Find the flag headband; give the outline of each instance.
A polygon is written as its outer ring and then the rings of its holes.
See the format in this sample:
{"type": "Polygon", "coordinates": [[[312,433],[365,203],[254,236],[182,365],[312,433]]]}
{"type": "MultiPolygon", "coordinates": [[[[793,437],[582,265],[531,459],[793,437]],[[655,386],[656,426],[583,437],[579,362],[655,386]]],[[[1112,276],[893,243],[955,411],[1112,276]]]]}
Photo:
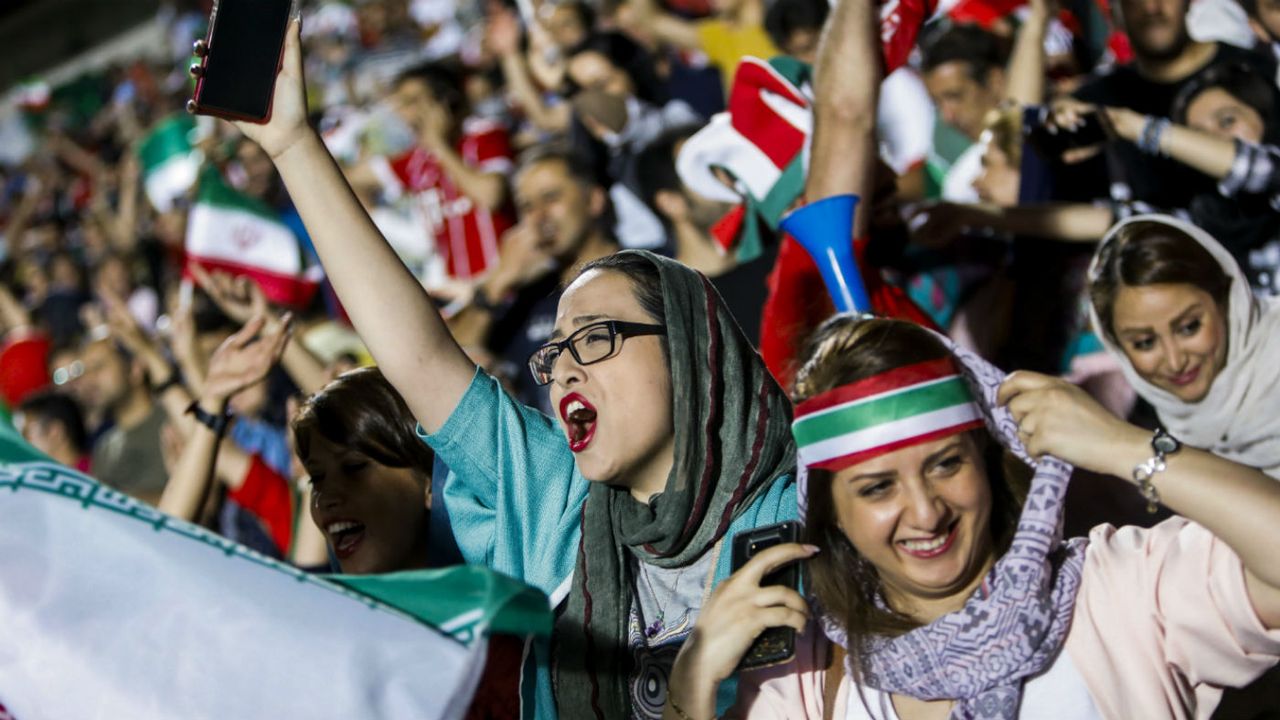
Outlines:
{"type": "Polygon", "coordinates": [[[797,445],[800,463],[805,467],[836,471],[899,449],[945,437],[982,426],[984,418],[965,381],[949,357],[901,367],[833,389],[802,402],[795,409],[792,431],[797,445]]]}

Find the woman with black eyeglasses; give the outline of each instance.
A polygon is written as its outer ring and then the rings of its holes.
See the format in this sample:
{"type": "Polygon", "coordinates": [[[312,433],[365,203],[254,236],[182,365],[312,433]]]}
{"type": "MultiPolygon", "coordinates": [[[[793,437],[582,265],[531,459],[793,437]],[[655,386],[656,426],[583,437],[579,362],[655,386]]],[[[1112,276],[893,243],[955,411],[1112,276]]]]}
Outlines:
{"type": "Polygon", "coordinates": [[[661,716],[670,666],[711,589],[729,574],[731,553],[722,551],[724,540],[740,531],[796,517],[789,404],[707,279],[677,262],[634,250],[590,262],[562,294],[552,337],[529,361],[536,380],[548,386],[555,419],[519,403],[472,363],[453,340],[431,301],[368,219],[315,132],[306,126],[296,25],[290,32],[269,124],[238,126],[268,152],[282,175],[344,307],[383,371],[420,423],[419,433],[452,470],[443,496],[459,547],[469,562],[484,564],[543,589],[561,609],[552,648],[535,647],[525,675],[523,716],[616,718],[661,716]]]}

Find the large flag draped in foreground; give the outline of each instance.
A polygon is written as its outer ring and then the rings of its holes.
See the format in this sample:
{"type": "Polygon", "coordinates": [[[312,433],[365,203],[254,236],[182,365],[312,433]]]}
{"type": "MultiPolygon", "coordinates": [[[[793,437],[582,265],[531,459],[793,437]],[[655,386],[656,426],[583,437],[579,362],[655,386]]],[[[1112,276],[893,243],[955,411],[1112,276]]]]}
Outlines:
{"type": "Polygon", "coordinates": [[[465,713],[485,662],[485,642],[477,641],[487,629],[519,635],[546,634],[552,624],[544,595],[479,567],[330,582],[275,562],[195,526],[171,518],[50,461],[26,445],[9,424],[0,422],[0,716],[21,720],[117,720],[335,718],[456,718],[465,713]]]}

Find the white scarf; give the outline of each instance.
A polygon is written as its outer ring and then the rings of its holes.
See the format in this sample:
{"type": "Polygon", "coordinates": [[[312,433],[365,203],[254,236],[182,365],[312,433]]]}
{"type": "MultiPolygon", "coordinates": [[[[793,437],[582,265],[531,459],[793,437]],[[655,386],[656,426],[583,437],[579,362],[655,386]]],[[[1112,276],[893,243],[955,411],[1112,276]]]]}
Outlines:
{"type": "Polygon", "coordinates": [[[1259,469],[1280,480],[1280,302],[1255,298],[1246,277],[1230,254],[1202,228],[1166,215],[1138,215],[1125,220],[1112,227],[1100,243],[1088,275],[1093,279],[1102,250],[1114,239],[1119,229],[1131,223],[1145,221],[1161,223],[1191,236],[1215,257],[1231,281],[1228,297],[1228,349],[1226,363],[1214,379],[1206,396],[1197,403],[1188,403],[1140,378],[1122,350],[1103,332],[1096,308],[1090,303],[1090,317],[1096,332],[1108,351],[1120,361],[1125,376],[1140,396],[1153,405],[1163,426],[1181,442],[1210,451],[1230,460],[1259,469]]]}

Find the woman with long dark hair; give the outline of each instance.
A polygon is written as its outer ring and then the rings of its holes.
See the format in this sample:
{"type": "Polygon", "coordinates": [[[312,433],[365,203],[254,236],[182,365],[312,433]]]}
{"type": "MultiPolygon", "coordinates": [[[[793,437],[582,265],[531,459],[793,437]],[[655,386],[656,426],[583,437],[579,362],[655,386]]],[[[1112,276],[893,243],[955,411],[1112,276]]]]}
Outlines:
{"type": "Polygon", "coordinates": [[[801,465],[807,469],[804,543],[764,551],[713,594],[675,666],[668,718],[708,717],[715,684],[733,667],[761,627],[786,624],[804,631],[795,664],[778,666],[741,683],[735,717],[998,718],[1208,717],[1226,687],[1245,685],[1280,660],[1280,563],[1276,558],[1280,487],[1260,472],[1125,423],[1063,380],[1024,371],[1008,376],[931,332],[903,322],[837,316],[816,333],[797,379],[795,433],[801,465]],[[1152,503],[1161,502],[1180,515],[1151,528],[1098,526],[1085,538],[1061,538],[1062,499],[1072,467],[1066,463],[1133,482],[1152,503]],[[759,586],[761,575],[786,562],[807,558],[814,616],[797,593],[759,586]],[[1034,473],[1019,513],[1017,477],[999,459],[1010,452],[1034,473]]]}

